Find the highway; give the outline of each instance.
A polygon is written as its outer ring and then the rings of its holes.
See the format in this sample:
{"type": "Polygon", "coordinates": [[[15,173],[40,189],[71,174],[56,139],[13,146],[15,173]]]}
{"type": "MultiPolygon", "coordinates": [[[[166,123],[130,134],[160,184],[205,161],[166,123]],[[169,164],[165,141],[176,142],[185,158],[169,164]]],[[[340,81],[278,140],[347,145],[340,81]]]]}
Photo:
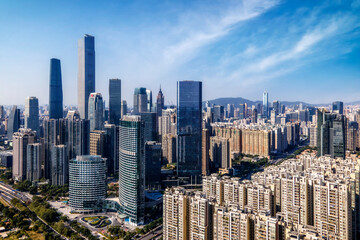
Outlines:
{"type": "Polygon", "coordinates": [[[161,239],[159,238],[162,236],[163,230],[163,225],[161,225],[159,226],[143,236],[138,239],[143,240],[161,239]]]}

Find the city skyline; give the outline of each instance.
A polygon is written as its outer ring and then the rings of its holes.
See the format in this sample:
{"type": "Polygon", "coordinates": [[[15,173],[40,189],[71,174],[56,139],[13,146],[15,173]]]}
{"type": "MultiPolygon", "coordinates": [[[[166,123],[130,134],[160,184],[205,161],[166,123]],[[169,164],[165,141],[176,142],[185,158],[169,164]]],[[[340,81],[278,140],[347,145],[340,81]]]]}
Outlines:
{"type": "Polygon", "coordinates": [[[166,100],[165,105],[176,104],[176,82],[185,79],[202,81],[204,86],[203,99],[208,100],[220,97],[242,97],[253,100],[261,100],[261,93],[265,90],[269,92],[269,101],[277,100],[302,101],[313,103],[331,102],[337,100],[346,102],[359,100],[360,74],[359,29],[360,1],[329,1],[318,3],[311,1],[302,1],[298,3],[287,1],[269,0],[234,3],[213,2],[205,6],[202,2],[149,2],[117,3],[113,2],[102,5],[101,12],[96,5],[88,4],[85,12],[80,12],[83,3],[61,3],[60,12],[45,11],[51,6],[47,4],[10,2],[3,4],[3,13],[0,17],[0,21],[4,23],[0,29],[5,37],[0,42],[2,53],[0,61],[1,83],[8,87],[0,89],[0,103],[6,105],[18,104],[23,105],[27,96],[37,96],[40,106],[49,103],[48,93],[49,59],[60,58],[62,65],[64,105],[77,105],[77,41],[85,34],[92,34],[96,39],[96,92],[101,92],[108,105],[108,82],[110,78],[122,79],[122,97],[132,106],[132,97],[134,88],[142,86],[157,93],[161,84],[166,100]],[[82,20],[89,14],[93,16],[91,20],[82,20]],[[27,36],[27,41],[21,41],[23,34],[27,36]]]}

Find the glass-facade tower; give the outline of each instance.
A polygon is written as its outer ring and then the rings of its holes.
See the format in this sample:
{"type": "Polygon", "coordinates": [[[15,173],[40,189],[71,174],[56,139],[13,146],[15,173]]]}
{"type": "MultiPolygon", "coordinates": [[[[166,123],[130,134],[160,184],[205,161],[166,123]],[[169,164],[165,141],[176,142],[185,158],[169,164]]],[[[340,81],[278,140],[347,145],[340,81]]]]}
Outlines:
{"type": "Polygon", "coordinates": [[[97,130],[102,130],[103,128],[104,122],[103,118],[104,114],[103,107],[103,99],[101,93],[91,93],[89,99],[89,107],[88,109],[89,113],[88,117],[90,121],[90,131],[97,130]]]}
{"type": "Polygon", "coordinates": [[[263,94],[263,116],[264,118],[268,118],[269,116],[269,112],[268,97],[268,92],[265,91],[263,94]]]}
{"type": "Polygon", "coordinates": [[[62,82],[61,67],[60,60],[58,59],[52,58],[50,61],[50,76],[49,97],[49,118],[58,119],[63,117],[63,99],[62,82]]]}
{"type": "Polygon", "coordinates": [[[177,164],[178,176],[181,177],[197,176],[201,175],[201,159],[202,152],[201,148],[202,134],[202,82],[198,81],[179,81],[177,84],[177,153],[177,164]]]}
{"type": "Polygon", "coordinates": [[[25,108],[24,116],[25,118],[25,128],[29,128],[32,130],[37,132],[38,135],[39,133],[39,106],[38,99],[35,97],[28,97],[27,99],[26,97],[25,108]]]}
{"type": "Polygon", "coordinates": [[[109,82],[109,123],[118,125],[121,117],[121,80],[119,79],[110,79],[109,82]]]}
{"type": "Polygon", "coordinates": [[[120,120],[119,133],[119,199],[122,213],[127,215],[129,222],[134,225],[143,224],[144,220],[145,202],[145,195],[144,191],[145,179],[145,167],[144,144],[144,124],[140,116],[125,116],[120,120]]]}
{"type": "Polygon", "coordinates": [[[88,105],[89,95],[95,91],[95,52],[94,48],[95,42],[94,37],[86,34],[83,38],[79,39],[78,44],[78,110],[82,119],[88,119],[88,105]]]}

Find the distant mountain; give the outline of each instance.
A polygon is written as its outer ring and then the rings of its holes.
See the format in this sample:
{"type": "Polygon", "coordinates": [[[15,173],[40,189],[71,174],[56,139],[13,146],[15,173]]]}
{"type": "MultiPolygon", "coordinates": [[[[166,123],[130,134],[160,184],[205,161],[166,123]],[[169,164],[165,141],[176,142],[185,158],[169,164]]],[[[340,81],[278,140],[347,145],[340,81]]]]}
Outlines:
{"type": "MultiPolygon", "coordinates": [[[[244,98],[238,97],[234,97],[236,98],[219,98],[211,100],[208,100],[211,106],[212,104],[225,106],[228,104],[233,104],[237,107],[240,103],[241,104],[247,103],[249,107],[250,106],[255,105],[259,103],[262,103],[262,101],[252,101],[244,98]]],[[[291,106],[298,105],[302,102],[303,106],[314,106],[314,104],[311,104],[299,101],[292,102],[288,101],[279,101],[286,106],[291,106]]],[[[203,104],[204,107],[206,102],[206,101],[204,101],[203,104]]],[[[271,106],[271,103],[268,104],[271,106]]]]}

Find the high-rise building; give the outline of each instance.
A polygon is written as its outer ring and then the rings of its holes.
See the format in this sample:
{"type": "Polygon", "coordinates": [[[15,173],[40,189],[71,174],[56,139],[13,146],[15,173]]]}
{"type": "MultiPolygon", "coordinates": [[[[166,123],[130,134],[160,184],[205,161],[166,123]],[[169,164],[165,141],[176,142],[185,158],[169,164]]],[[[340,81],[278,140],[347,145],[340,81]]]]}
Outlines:
{"type": "Polygon", "coordinates": [[[317,138],[318,156],[322,156],[328,154],[329,154],[333,157],[338,157],[345,158],[346,144],[346,139],[345,122],[345,118],[342,114],[326,113],[328,112],[318,110],[317,117],[317,138]]]}
{"type": "Polygon", "coordinates": [[[90,155],[98,155],[102,157],[104,157],[105,139],[105,131],[97,130],[95,130],[90,132],[90,155]]]}
{"type": "Polygon", "coordinates": [[[134,100],[133,104],[134,108],[134,114],[140,114],[138,113],[146,112],[148,108],[148,102],[146,88],[141,87],[139,88],[135,88],[134,93],[134,100]]]}
{"type": "Polygon", "coordinates": [[[148,89],[146,89],[147,106],[147,112],[152,112],[153,108],[152,95],[152,91],[148,89]]]}
{"type": "Polygon", "coordinates": [[[126,115],[128,111],[127,110],[127,104],[126,100],[122,100],[121,103],[121,118],[126,115]]]}
{"type": "Polygon", "coordinates": [[[277,115],[281,113],[282,113],[281,108],[281,102],[279,101],[273,101],[273,110],[275,110],[276,114],[277,115]]]}
{"type": "Polygon", "coordinates": [[[245,104],[240,104],[239,109],[239,118],[242,119],[246,118],[246,111],[245,104]]]}
{"type": "Polygon", "coordinates": [[[158,93],[156,101],[156,105],[157,117],[163,116],[162,115],[162,110],[164,107],[164,96],[162,92],[161,87],[160,88],[160,89],[158,93]]]}
{"type": "Polygon", "coordinates": [[[209,155],[210,145],[210,134],[208,129],[203,129],[202,132],[202,175],[205,176],[209,175],[210,171],[210,159],[209,155]]]}
{"type": "Polygon", "coordinates": [[[154,141],[147,141],[145,144],[145,187],[148,189],[157,189],[161,187],[161,144],[154,141]]]}
{"type": "Polygon", "coordinates": [[[41,165],[43,160],[42,155],[43,157],[42,145],[39,143],[32,143],[27,145],[27,158],[26,179],[30,181],[30,182],[41,179],[41,165]]]}
{"type": "Polygon", "coordinates": [[[227,109],[228,117],[230,118],[234,117],[234,104],[227,104],[227,109]]]}
{"type": "Polygon", "coordinates": [[[176,163],[176,136],[170,133],[169,133],[162,136],[162,145],[161,143],[162,149],[162,156],[164,163],[176,163]]]}
{"type": "Polygon", "coordinates": [[[198,81],[179,81],[177,84],[177,167],[179,177],[197,176],[201,175],[202,161],[201,155],[202,125],[202,82],[198,81]]]}
{"type": "Polygon", "coordinates": [[[157,130],[156,132],[157,126],[156,127],[157,122],[156,119],[157,117],[155,112],[142,112],[144,113],[140,113],[141,119],[144,123],[144,142],[149,141],[156,141],[157,139],[157,130]]]}
{"type": "Polygon", "coordinates": [[[51,183],[52,185],[61,186],[68,183],[69,164],[67,154],[67,150],[65,145],[53,145],[51,149],[51,183]]]}
{"type": "Polygon", "coordinates": [[[223,168],[231,168],[230,155],[229,141],[228,139],[216,136],[212,136],[214,137],[210,137],[210,146],[209,155],[211,162],[211,166],[216,169],[223,168]]]}
{"type": "Polygon", "coordinates": [[[81,119],[88,119],[88,105],[89,97],[91,93],[95,92],[95,41],[93,36],[86,34],[83,38],[79,39],[78,44],[78,109],[81,119]]]}
{"type": "Polygon", "coordinates": [[[104,112],[103,107],[104,109],[104,104],[103,99],[101,93],[91,93],[89,97],[89,100],[88,105],[89,103],[88,112],[88,118],[90,121],[90,129],[91,131],[96,130],[102,130],[103,128],[104,122],[103,118],[104,116],[104,112]]]}
{"type": "Polygon", "coordinates": [[[66,143],[68,151],[68,159],[72,159],[82,155],[88,155],[90,151],[89,149],[90,143],[90,121],[86,119],[81,119],[78,111],[68,111],[66,118],[66,143]]]}
{"type": "Polygon", "coordinates": [[[121,108],[122,101],[121,100],[121,80],[119,79],[110,79],[109,82],[109,123],[118,125],[121,118],[122,113],[121,108]]]}
{"type": "Polygon", "coordinates": [[[268,97],[268,92],[264,91],[263,96],[263,116],[264,118],[268,118],[269,116],[269,112],[268,97]]]}
{"type": "Polygon", "coordinates": [[[25,108],[24,116],[25,118],[25,122],[24,127],[32,130],[38,133],[39,133],[39,106],[38,99],[35,97],[28,97],[27,99],[26,97],[25,108]]]}
{"type": "Polygon", "coordinates": [[[13,179],[17,181],[21,181],[25,179],[26,178],[27,164],[27,148],[28,144],[34,143],[36,138],[36,136],[35,132],[34,132],[29,129],[19,129],[19,132],[15,132],[13,138],[13,164],[12,169],[13,179]]]}
{"type": "Polygon", "coordinates": [[[215,105],[213,108],[213,122],[222,122],[224,119],[224,107],[219,105],[215,105]]]}
{"type": "Polygon", "coordinates": [[[5,117],[5,111],[3,105],[0,105],[0,120],[4,119],[5,117]]]}
{"type": "Polygon", "coordinates": [[[78,156],[74,159],[70,160],[69,169],[69,204],[72,212],[85,213],[96,212],[101,211],[103,207],[103,203],[106,197],[106,164],[104,159],[99,156],[85,155],[87,156],[78,156]]]}
{"type": "Polygon", "coordinates": [[[119,131],[119,199],[122,213],[127,215],[130,223],[136,225],[144,223],[145,199],[144,187],[145,183],[145,169],[144,146],[144,124],[141,120],[141,116],[124,116],[120,122],[119,131]]]}
{"type": "Polygon", "coordinates": [[[336,101],[332,103],[332,108],[333,112],[341,114],[344,114],[343,109],[343,102],[339,101],[336,101]]]}
{"type": "Polygon", "coordinates": [[[13,136],[14,133],[17,132],[20,127],[20,109],[17,109],[17,106],[13,106],[8,119],[7,132],[7,136],[9,140],[12,140],[13,136]]]}
{"type": "Polygon", "coordinates": [[[105,124],[104,128],[105,134],[104,152],[104,156],[107,160],[107,173],[111,175],[112,174],[118,174],[119,164],[119,154],[118,133],[118,129],[116,125],[114,124],[105,124]]]}
{"type": "Polygon", "coordinates": [[[53,119],[58,119],[63,117],[63,99],[62,80],[61,67],[60,60],[58,59],[52,58],[50,61],[50,76],[49,97],[49,117],[50,119],[55,118],[53,119]]]}

